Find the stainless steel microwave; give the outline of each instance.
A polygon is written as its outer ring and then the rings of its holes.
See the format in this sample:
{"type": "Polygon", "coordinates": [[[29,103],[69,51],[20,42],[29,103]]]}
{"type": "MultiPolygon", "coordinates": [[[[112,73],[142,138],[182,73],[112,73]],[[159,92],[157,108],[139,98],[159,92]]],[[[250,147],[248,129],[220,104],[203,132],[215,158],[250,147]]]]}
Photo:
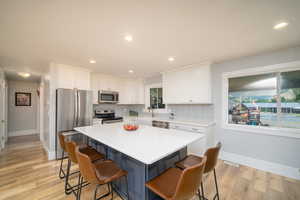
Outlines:
{"type": "Polygon", "coordinates": [[[98,93],[98,102],[101,103],[118,103],[119,101],[119,93],[115,91],[108,91],[100,90],[98,93]]]}

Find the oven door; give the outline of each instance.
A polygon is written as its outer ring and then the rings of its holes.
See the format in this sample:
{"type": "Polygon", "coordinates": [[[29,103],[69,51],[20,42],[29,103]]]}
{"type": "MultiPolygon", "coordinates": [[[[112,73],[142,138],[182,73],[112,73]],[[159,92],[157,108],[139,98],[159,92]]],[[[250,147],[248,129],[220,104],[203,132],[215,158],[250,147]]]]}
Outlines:
{"type": "Polygon", "coordinates": [[[99,103],[118,103],[118,92],[103,91],[99,91],[99,103]]]}

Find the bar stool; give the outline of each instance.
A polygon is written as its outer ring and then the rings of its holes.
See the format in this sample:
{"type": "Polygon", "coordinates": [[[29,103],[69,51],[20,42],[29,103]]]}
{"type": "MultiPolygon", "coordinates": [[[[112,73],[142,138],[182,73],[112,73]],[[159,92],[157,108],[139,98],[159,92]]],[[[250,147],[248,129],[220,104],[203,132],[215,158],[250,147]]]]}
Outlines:
{"type": "MultiPolygon", "coordinates": [[[[204,170],[206,162],[206,157],[202,157],[204,158],[198,163],[183,170],[176,168],[170,168],[160,175],[146,183],[146,187],[165,200],[188,200],[192,198],[197,192],[200,185],[202,181],[202,177],[204,170]]],[[[200,195],[198,192],[199,197],[200,199],[200,195]]]]}
{"type": "Polygon", "coordinates": [[[86,154],[82,148],[78,146],[76,149],[76,154],[79,166],[80,171],[82,176],[79,182],[79,190],[78,194],[77,199],[80,200],[81,193],[83,181],[85,179],[88,183],[95,184],[96,188],[94,194],[94,200],[98,200],[108,196],[111,194],[113,200],[113,189],[112,182],[123,177],[124,179],[125,177],[126,184],[127,200],[129,200],[128,184],[127,175],[127,171],[123,170],[116,165],[113,161],[109,160],[105,160],[103,161],[99,160],[95,162],[92,162],[92,159],[86,154]],[[97,198],[97,192],[98,188],[103,185],[107,185],[109,192],[97,198]]]}
{"type": "Polygon", "coordinates": [[[66,130],[68,131],[63,131],[58,134],[59,138],[59,142],[62,149],[61,161],[60,166],[59,173],[59,177],[60,179],[64,179],[66,174],[66,173],[63,169],[63,161],[67,159],[68,159],[68,158],[67,154],[65,157],[66,150],[65,143],[66,138],[72,136],[79,134],[79,133],[73,130],[66,130]]]}
{"type": "MultiPolygon", "coordinates": [[[[81,174],[80,176],[80,171],[77,171],[71,174],[70,172],[71,170],[72,163],[77,164],[78,164],[77,158],[75,152],[75,148],[78,146],[75,141],[70,140],[66,139],[65,142],[66,151],[68,152],[68,160],[67,171],[65,181],[65,192],[67,195],[72,193],[72,191],[77,198],[77,196],[79,187],[78,183],[77,185],[70,185],[69,180],[70,175],[74,174],[75,173],[79,173],[78,181],[79,179],[80,181],[81,174]]],[[[82,149],[83,152],[90,158],[92,162],[100,160],[103,160],[105,156],[103,154],[99,153],[94,149],[86,145],[80,145],[82,149]]],[[[83,185],[86,186],[87,184],[83,185]]]]}
{"type": "MultiPolygon", "coordinates": [[[[204,170],[204,174],[206,174],[212,171],[214,172],[214,178],[216,190],[216,193],[213,198],[215,200],[216,198],[219,200],[220,198],[219,194],[218,185],[217,181],[216,172],[215,168],[218,160],[218,156],[222,145],[220,142],[215,146],[217,147],[210,148],[205,152],[204,156],[205,158],[206,155],[207,159],[206,165],[204,170]]],[[[198,163],[202,162],[203,158],[195,155],[188,155],[188,156],[181,161],[180,161],[176,163],[176,167],[177,167],[183,170],[198,163]]],[[[202,198],[205,199],[204,191],[203,182],[201,184],[202,198]]],[[[198,191],[199,193],[201,192],[199,191],[198,191]]]]}
{"type": "Polygon", "coordinates": [[[60,162],[59,177],[60,179],[64,179],[66,174],[64,170],[63,169],[63,161],[66,159],[68,159],[68,156],[65,156],[66,149],[65,146],[65,140],[66,136],[63,133],[65,132],[60,132],[59,135],[59,139],[60,145],[62,149],[61,164],[60,162]]]}

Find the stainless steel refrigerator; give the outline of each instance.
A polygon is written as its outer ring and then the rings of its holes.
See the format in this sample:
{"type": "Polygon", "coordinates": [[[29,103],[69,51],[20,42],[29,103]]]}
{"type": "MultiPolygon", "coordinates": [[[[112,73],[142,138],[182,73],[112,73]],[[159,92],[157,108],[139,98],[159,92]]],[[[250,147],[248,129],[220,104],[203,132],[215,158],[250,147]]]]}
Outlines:
{"type": "Polygon", "coordinates": [[[92,91],[72,89],[57,89],[56,92],[56,159],[61,158],[61,154],[62,150],[59,143],[59,139],[58,134],[63,131],[68,131],[72,130],[76,127],[79,127],[92,125],[93,110],[92,95],[92,91]]]}

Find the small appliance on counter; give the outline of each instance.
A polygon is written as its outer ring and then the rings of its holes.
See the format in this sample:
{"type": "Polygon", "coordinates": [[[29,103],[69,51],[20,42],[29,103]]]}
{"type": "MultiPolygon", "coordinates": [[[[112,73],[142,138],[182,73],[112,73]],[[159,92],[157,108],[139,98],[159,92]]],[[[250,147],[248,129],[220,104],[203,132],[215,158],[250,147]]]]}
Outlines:
{"type": "Polygon", "coordinates": [[[121,122],[123,121],[123,117],[116,117],[115,114],[114,110],[104,110],[96,109],[95,111],[95,115],[94,122],[104,124],[114,123],[121,122]]]}

